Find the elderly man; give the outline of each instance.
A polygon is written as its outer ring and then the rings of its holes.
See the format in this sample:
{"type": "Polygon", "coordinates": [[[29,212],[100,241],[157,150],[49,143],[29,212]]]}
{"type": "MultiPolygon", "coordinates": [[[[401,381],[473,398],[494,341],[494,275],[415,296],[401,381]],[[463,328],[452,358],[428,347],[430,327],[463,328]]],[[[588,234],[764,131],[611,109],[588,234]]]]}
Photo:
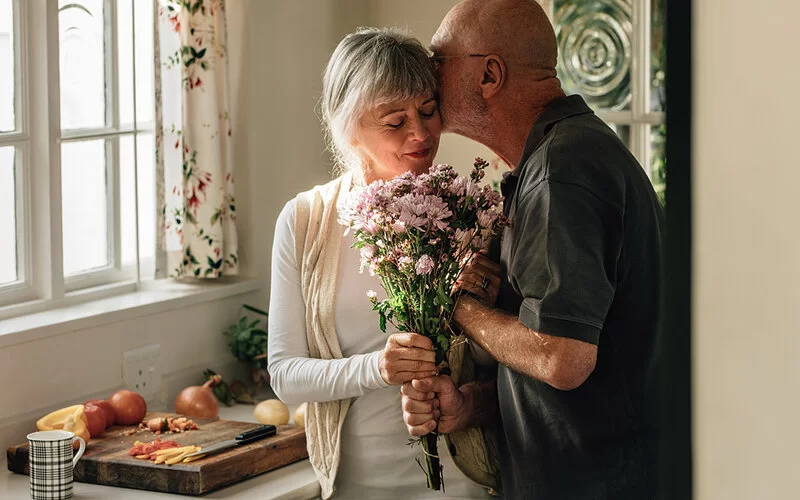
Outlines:
{"type": "Polygon", "coordinates": [[[532,0],[466,0],[450,10],[432,40],[433,57],[438,65],[441,110],[446,130],[480,141],[515,168],[504,178],[505,212],[513,223],[502,235],[497,265],[485,257],[477,260],[464,278],[462,287],[477,297],[463,296],[455,313],[456,324],[475,342],[499,362],[497,382],[469,384],[456,388],[447,376],[412,381],[403,386],[404,419],[412,435],[424,435],[437,427],[444,432],[501,421],[504,435],[499,466],[506,498],[567,499],[647,499],[656,497],[656,416],[657,336],[659,320],[662,209],[644,171],[613,131],[594,115],[580,96],[565,96],[556,77],[557,44],[553,29],[541,7],[532,0]]]}

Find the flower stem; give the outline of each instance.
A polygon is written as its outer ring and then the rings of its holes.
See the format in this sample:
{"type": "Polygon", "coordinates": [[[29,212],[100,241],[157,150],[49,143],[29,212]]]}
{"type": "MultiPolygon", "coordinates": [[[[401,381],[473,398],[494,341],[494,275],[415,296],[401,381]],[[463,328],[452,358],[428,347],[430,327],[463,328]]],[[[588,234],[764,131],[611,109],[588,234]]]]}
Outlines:
{"type": "Polygon", "coordinates": [[[421,441],[425,456],[425,470],[427,478],[427,488],[438,491],[442,489],[443,475],[438,454],[438,448],[437,443],[438,437],[438,433],[434,431],[422,437],[421,441]]]}

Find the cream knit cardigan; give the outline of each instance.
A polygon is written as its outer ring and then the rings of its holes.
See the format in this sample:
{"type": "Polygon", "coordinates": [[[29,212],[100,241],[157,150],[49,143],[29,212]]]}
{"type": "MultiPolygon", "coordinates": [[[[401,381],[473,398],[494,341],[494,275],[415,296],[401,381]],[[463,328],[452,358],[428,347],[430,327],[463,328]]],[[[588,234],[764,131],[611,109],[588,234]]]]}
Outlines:
{"type": "MultiPolygon", "coordinates": [[[[344,227],[338,223],[337,200],[341,193],[347,194],[353,187],[354,178],[351,172],[332,181],[299,194],[296,199],[295,250],[302,292],[305,301],[307,341],[310,357],[321,359],[338,359],[343,358],[336,331],[334,315],[336,279],[344,227]]],[[[334,491],[337,472],[340,464],[340,444],[341,430],[352,399],[309,403],[305,423],[309,459],[319,481],[323,500],[331,497],[334,491]]],[[[446,436],[447,446],[457,466],[465,475],[495,494],[500,490],[495,458],[494,441],[483,429],[469,428],[446,436]]],[[[459,349],[452,349],[449,358],[454,380],[458,385],[471,381],[472,363],[463,346],[459,349]]]]}
{"type": "MultiPolygon", "coordinates": [[[[302,291],[306,306],[306,328],[309,353],[312,358],[325,359],[339,359],[343,357],[335,328],[334,312],[336,279],[344,227],[338,223],[337,200],[341,190],[349,191],[352,185],[352,174],[348,173],[331,182],[298,195],[296,205],[295,240],[295,250],[302,291]]],[[[305,423],[309,458],[320,483],[322,498],[328,499],[333,493],[335,480],[340,462],[340,439],[342,426],[352,399],[312,403],[308,405],[305,423]]]]}

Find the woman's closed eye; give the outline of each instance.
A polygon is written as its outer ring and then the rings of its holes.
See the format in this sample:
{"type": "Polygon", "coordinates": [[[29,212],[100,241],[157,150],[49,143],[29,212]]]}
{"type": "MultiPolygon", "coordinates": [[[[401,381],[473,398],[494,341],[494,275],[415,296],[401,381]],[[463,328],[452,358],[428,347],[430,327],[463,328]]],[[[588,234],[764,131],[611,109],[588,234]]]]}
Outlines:
{"type": "Polygon", "coordinates": [[[425,118],[432,118],[436,113],[438,109],[437,105],[433,105],[422,109],[420,109],[420,115],[425,118]]]}
{"type": "Polygon", "coordinates": [[[401,128],[405,123],[405,117],[398,122],[396,121],[391,121],[388,123],[386,125],[392,128],[397,129],[401,128]]]}
{"type": "MultiPolygon", "coordinates": [[[[438,106],[434,104],[419,110],[419,115],[424,119],[428,119],[432,118],[436,115],[438,110],[438,106]]],[[[406,121],[406,117],[401,117],[403,118],[398,117],[386,123],[387,126],[395,129],[399,129],[404,125],[406,121]]]]}

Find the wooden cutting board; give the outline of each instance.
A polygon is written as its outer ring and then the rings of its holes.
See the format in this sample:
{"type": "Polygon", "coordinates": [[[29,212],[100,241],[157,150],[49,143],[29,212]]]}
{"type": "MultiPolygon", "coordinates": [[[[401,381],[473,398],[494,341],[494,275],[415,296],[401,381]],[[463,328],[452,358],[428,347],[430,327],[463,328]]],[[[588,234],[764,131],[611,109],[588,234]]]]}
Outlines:
{"type": "MultiPolygon", "coordinates": [[[[74,471],[74,479],[80,482],[181,494],[199,495],[303,459],[308,457],[304,429],[291,426],[279,426],[276,435],[191,462],[172,465],[156,464],[149,460],[137,459],[127,453],[135,441],[149,442],[159,437],[164,441],[173,440],[182,445],[197,445],[204,447],[230,439],[261,424],[220,420],[193,419],[199,429],[181,433],[156,435],[144,429],[126,437],[125,433],[136,426],[116,426],[106,430],[100,438],[90,440],[83,456],[78,462],[74,471]]],[[[7,449],[8,469],[14,473],[28,474],[28,442],[7,449]]],[[[144,419],[171,416],[165,413],[149,413],[144,419]]]]}

